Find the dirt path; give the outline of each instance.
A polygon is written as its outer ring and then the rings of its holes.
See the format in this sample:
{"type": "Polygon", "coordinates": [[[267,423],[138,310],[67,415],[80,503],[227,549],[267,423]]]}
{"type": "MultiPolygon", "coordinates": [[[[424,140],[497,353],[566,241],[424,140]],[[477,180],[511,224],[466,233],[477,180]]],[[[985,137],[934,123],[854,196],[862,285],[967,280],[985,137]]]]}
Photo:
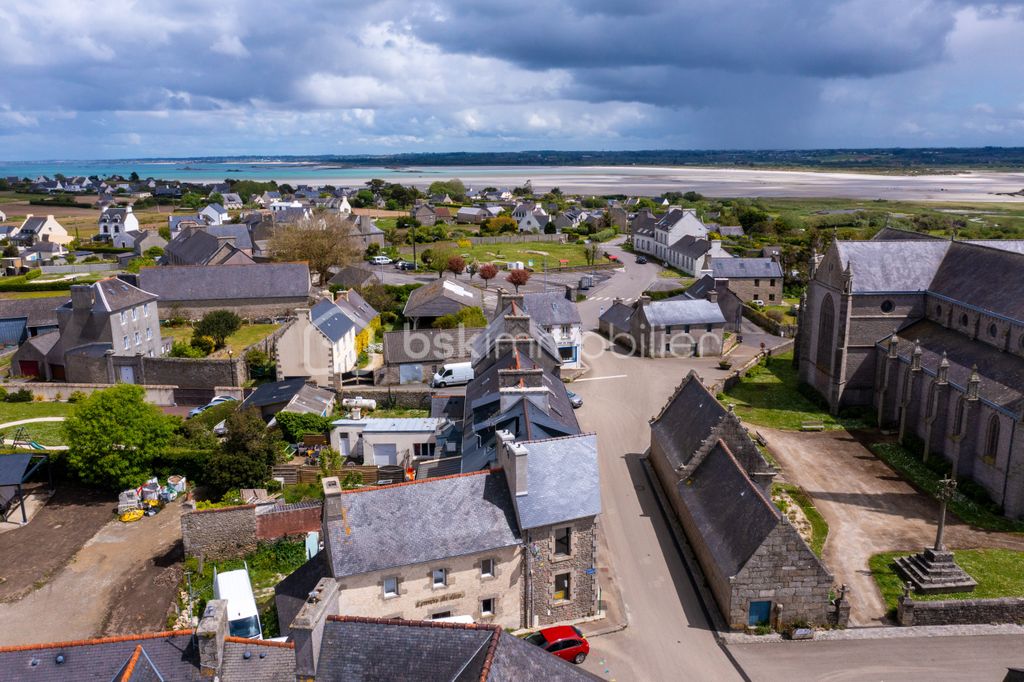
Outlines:
{"type": "Polygon", "coordinates": [[[162,629],[174,591],[172,577],[180,558],[180,525],[181,503],[177,500],[156,516],[127,524],[114,520],[104,525],[81,549],[70,563],[45,585],[17,602],[0,605],[0,621],[5,624],[0,633],[0,644],[7,645],[79,639],[128,630],[162,629]]]}
{"type": "MultiPolygon", "coordinates": [[[[823,551],[823,561],[833,573],[837,584],[846,583],[851,589],[851,623],[857,625],[879,625],[884,621],[885,605],[868,569],[868,558],[876,553],[900,550],[919,550],[934,542],[937,502],[914,489],[851,435],[843,430],[808,433],[758,428],[783,470],[786,480],[804,488],[829,524],[829,535],[823,551]]],[[[1001,547],[1024,550],[1024,536],[977,531],[951,516],[947,524],[946,544],[953,548],[1001,547]]]]}

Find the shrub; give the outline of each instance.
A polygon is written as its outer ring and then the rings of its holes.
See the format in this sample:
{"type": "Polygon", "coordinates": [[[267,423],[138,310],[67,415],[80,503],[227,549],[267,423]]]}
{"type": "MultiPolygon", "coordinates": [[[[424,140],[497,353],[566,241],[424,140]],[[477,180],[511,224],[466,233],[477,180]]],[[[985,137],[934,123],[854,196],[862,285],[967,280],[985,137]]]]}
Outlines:
{"type": "Polygon", "coordinates": [[[169,355],[170,357],[187,358],[201,358],[206,356],[207,354],[202,350],[182,341],[175,341],[172,345],[169,355]]]}
{"type": "Polygon", "coordinates": [[[194,337],[210,337],[213,341],[216,348],[221,348],[225,345],[227,337],[239,330],[243,320],[236,314],[227,310],[214,310],[204,315],[202,319],[195,325],[194,337]]]}
{"type": "Polygon", "coordinates": [[[287,412],[281,411],[276,416],[276,420],[282,431],[283,435],[288,442],[297,442],[306,434],[326,434],[330,426],[331,418],[315,414],[287,412]]]}
{"type": "Polygon", "coordinates": [[[28,389],[23,388],[8,394],[5,398],[5,402],[16,403],[32,402],[34,397],[32,392],[28,389]]]}
{"type": "Polygon", "coordinates": [[[8,396],[8,392],[7,392],[6,388],[0,387],[0,401],[6,401],[8,396]]]}
{"type": "Polygon", "coordinates": [[[74,390],[76,391],[72,391],[68,398],[68,403],[77,403],[85,399],[87,396],[84,392],[79,390],[74,390]]]}
{"type": "Polygon", "coordinates": [[[212,337],[205,335],[200,335],[197,328],[190,342],[191,347],[201,352],[203,356],[209,355],[216,347],[216,342],[212,337]]]}

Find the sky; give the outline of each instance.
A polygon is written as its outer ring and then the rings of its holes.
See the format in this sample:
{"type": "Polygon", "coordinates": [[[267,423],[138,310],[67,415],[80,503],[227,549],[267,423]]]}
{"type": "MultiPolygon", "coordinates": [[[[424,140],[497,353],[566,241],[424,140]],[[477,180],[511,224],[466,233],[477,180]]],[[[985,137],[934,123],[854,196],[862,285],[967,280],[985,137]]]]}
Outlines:
{"type": "Polygon", "coordinates": [[[244,155],[387,154],[401,152],[572,149],[785,149],[835,147],[1024,146],[1024,0],[983,3],[960,0],[457,0],[332,0],[239,0],[152,2],[65,0],[11,0],[0,5],[0,160],[89,159],[244,155]]]}

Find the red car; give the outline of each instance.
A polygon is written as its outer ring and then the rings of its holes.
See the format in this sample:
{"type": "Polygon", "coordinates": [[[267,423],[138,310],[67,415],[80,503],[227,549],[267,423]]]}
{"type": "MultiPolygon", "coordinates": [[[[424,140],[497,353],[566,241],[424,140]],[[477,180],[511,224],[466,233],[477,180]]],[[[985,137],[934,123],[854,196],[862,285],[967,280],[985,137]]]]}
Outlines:
{"type": "Polygon", "coordinates": [[[555,626],[540,630],[526,637],[526,641],[541,647],[559,657],[575,664],[580,664],[584,662],[590,650],[589,643],[581,631],[573,626],[555,626]]]}

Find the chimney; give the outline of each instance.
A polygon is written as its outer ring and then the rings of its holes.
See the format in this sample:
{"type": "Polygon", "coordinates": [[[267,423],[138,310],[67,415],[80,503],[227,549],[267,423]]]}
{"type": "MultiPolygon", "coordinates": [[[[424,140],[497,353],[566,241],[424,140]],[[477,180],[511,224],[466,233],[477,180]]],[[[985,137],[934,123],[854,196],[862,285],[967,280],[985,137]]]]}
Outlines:
{"type": "Polygon", "coordinates": [[[566,284],[565,287],[565,298],[572,302],[576,302],[576,288],[570,284],[566,284]]]}
{"type": "Polygon", "coordinates": [[[316,669],[323,637],[324,626],[328,616],[339,614],[339,583],[333,578],[326,577],[320,579],[291,623],[289,629],[294,645],[296,681],[311,681],[315,679],[316,669]]]}
{"type": "Polygon", "coordinates": [[[718,293],[716,288],[712,288],[708,290],[706,296],[707,300],[711,303],[718,303],[718,293]]]}
{"type": "Polygon", "coordinates": [[[638,298],[636,303],[635,308],[643,308],[649,305],[652,301],[651,297],[647,294],[643,294],[638,298]]]}
{"type": "Polygon", "coordinates": [[[210,600],[207,604],[196,631],[200,662],[201,675],[205,678],[216,678],[219,674],[223,660],[224,642],[228,632],[227,600],[210,600]]]}
{"type": "Polygon", "coordinates": [[[500,431],[496,433],[499,442],[499,451],[498,461],[504,470],[513,498],[528,494],[528,449],[523,445],[515,442],[513,435],[507,431],[500,431]]]}
{"type": "Polygon", "coordinates": [[[73,310],[91,310],[95,302],[95,293],[93,285],[72,285],[70,289],[73,310]]]}
{"type": "Polygon", "coordinates": [[[543,380],[544,369],[539,368],[522,369],[514,368],[498,370],[498,377],[499,389],[512,388],[531,388],[544,387],[543,380]]]}
{"type": "Polygon", "coordinates": [[[510,313],[504,315],[505,323],[505,334],[513,338],[530,337],[530,316],[523,314],[514,314],[510,313]]]}

